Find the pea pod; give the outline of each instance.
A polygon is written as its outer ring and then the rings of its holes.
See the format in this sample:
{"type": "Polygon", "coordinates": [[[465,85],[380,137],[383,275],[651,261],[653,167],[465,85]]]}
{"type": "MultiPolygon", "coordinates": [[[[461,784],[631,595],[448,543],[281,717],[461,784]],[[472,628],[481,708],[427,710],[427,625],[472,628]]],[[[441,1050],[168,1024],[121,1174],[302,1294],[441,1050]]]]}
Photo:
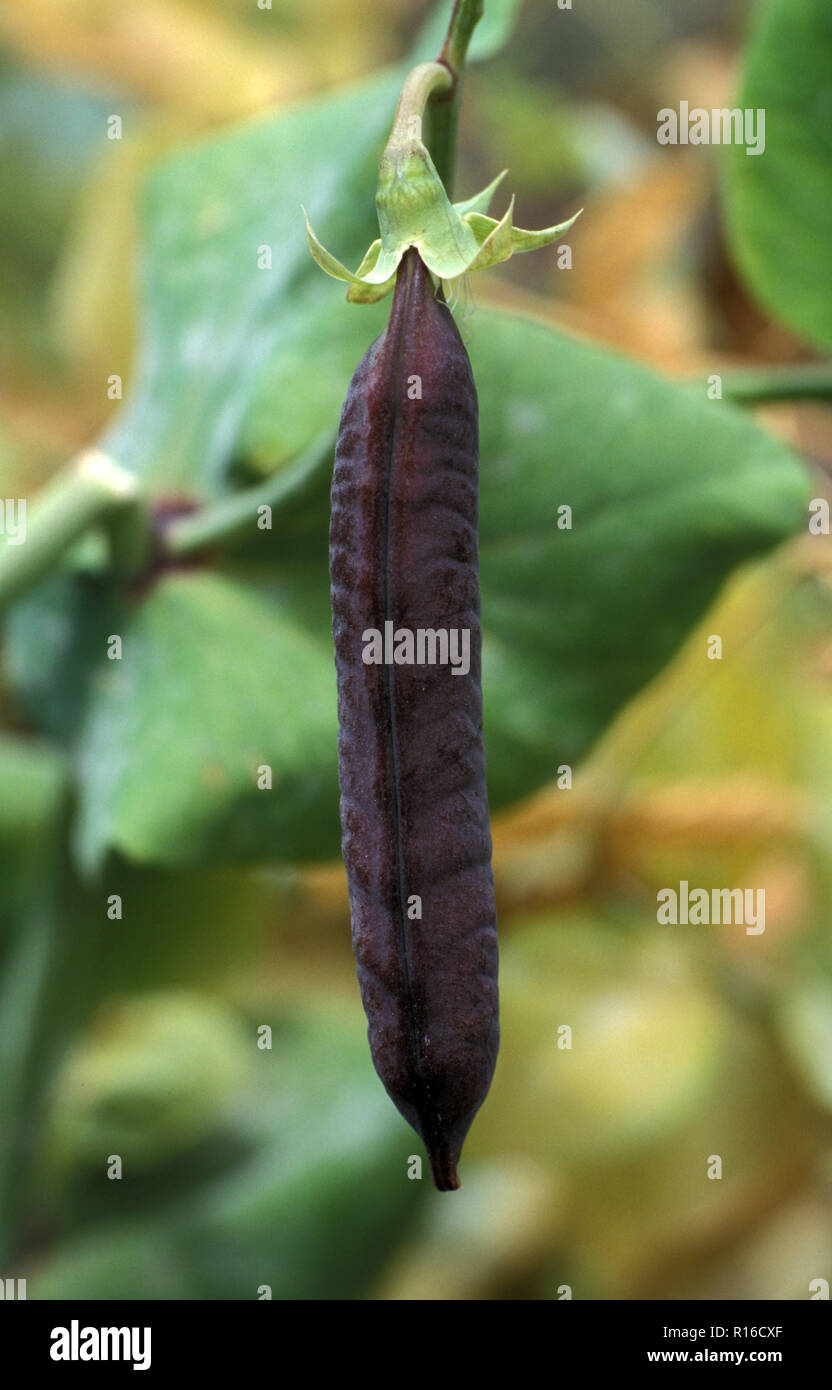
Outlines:
{"type": "Polygon", "coordinates": [[[357,367],[342,411],[332,489],[330,568],[339,709],[339,764],[343,852],[349,880],[353,941],[374,1064],[393,1101],[426,1143],[435,1184],[442,1191],[459,1187],[456,1167],[465,1136],[491,1082],[498,1046],[497,942],[482,726],[477,520],[477,397],[467,353],[448,307],[437,298],[431,276],[414,248],[399,265],[389,324],[357,367]]]}

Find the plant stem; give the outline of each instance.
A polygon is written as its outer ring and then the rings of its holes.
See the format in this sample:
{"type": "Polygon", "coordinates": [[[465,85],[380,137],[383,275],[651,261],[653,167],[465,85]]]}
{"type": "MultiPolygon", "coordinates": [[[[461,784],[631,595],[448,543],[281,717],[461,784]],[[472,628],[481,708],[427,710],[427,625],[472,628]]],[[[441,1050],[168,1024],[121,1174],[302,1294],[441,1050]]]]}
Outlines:
{"type": "Polygon", "coordinates": [[[421,120],[428,99],[435,93],[449,93],[452,86],[452,79],[446,67],[437,61],[417,65],[408,74],[403,87],[387,146],[387,151],[406,144],[412,137],[410,123],[414,116],[421,120]]]}
{"type": "Polygon", "coordinates": [[[832,401],[832,364],[820,363],[754,368],[727,374],[723,379],[723,398],[746,404],[803,400],[832,401]]]}
{"type": "Polygon", "coordinates": [[[329,465],[334,446],[333,431],[327,430],[287,468],[249,488],[227,497],[213,506],[191,515],[179,518],[168,525],[163,532],[162,543],[165,553],[175,557],[184,557],[218,543],[227,543],[251,535],[257,527],[258,509],[265,505],[275,507],[293,496],[300,496],[308,485],[314,485],[323,464],[329,465]]]}
{"type": "Polygon", "coordinates": [[[29,516],[22,510],[17,536],[8,534],[0,545],[0,607],[5,605],[34,584],[53,568],[57,560],[89,529],[99,526],[107,530],[113,567],[124,575],[139,569],[149,548],[150,530],[149,513],[133,477],[101,451],[91,450],[81,454],[73,464],[53,479],[35,499],[29,516]]]}
{"type": "Polygon", "coordinates": [[[468,46],[474,29],[482,16],[484,8],[484,0],[455,0],[447,33],[438,59],[447,65],[456,79],[461,77],[464,67],[468,46]]]}
{"type": "Polygon", "coordinates": [[[9,948],[0,990],[0,1059],[3,1064],[4,1085],[0,1111],[3,1120],[0,1136],[0,1262],[5,1266],[15,1253],[15,1238],[26,1204],[23,1194],[31,1181],[32,1152],[43,1102],[43,1078],[55,1040],[53,996],[56,984],[56,961],[60,958],[64,934],[58,931],[57,900],[58,871],[55,864],[54,829],[50,826],[43,837],[44,853],[36,858],[41,876],[30,887],[27,904],[9,948]],[[50,1028],[43,1027],[44,1018],[50,1018],[50,1028]]]}
{"type": "Polygon", "coordinates": [[[462,81],[468,46],[474,29],[483,13],[483,0],[455,0],[446,36],[437,61],[449,70],[452,80],[450,90],[432,93],[426,108],[426,144],[450,199],[452,192],[462,81]]]}

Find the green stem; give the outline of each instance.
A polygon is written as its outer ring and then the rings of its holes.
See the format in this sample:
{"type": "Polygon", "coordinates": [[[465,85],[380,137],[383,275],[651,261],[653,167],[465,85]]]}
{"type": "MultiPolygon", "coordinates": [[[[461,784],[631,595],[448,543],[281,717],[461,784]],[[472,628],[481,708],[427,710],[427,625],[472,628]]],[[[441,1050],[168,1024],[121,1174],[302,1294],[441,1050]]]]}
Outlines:
{"type": "Polygon", "coordinates": [[[455,0],[448,30],[437,61],[450,71],[452,81],[449,90],[432,93],[426,109],[426,144],[450,199],[452,192],[462,81],[468,46],[474,29],[483,13],[483,0],[455,0]]]}
{"type": "Polygon", "coordinates": [[[197,513],[177,519],[166,527],[162,540],[164,551],[171,556],[184,557],[219,543],[227,544],[241,538],[250,537],[257,526],[259,508],[265,505],[276,507],[292,497],[299,496],[318,479],[322,465],[329,466],[333,450],[333,433],[328,429],[288,468],[197,513]]]}
{"type": "Polygon", "coordinates": [[[446,36],[438,59],[447,65],[456,79],[461,78],[465,63],[468,47],[473,31],[483,14],[485,0],[455,0],[454,6],[446,36]]]}
{"type": "Polygon", "coordinates": [[[421,122],[427,101],[433,93],[448,93],[452,86],[452,79],[446,67],[437,61],[417,65],[408,74],[403,87],[387,146],[387,152],[407,144],[413,137],[411,122],[415,116],[421,122]]]}
{"type": "Polygon", "coordinates": [[[52,883],[47,864],[43,864],[43,887],[34,890],[33,900],[22,915],[17,934],[4,967],[0,997],[0,1060],[3,1064],[4,1085],[0,1113],[3,1122],[0,1137],[0,1263],[5,1266],[13,1254],[24,1203],[22,1195],[29,1180],[33,1135],[42,1101],[42,1079],[47,1059],[52,1028],[43,1027],[49,1003],[50,980],[54,985],[54,963],[59,950],[52,883]]]}
{"type": "Polygon", "coordinates": [[[150,529],[149,514],[132,476],[105,454],[93,450],[82,453],[73,464],[57,476],[37,495],[30,509],[18,514],[17,534],[6,534],[0,546],[0,608],[32,586],[53,568],[60,557],[89,529],[100,526],[107,531],[113,567],[122,574],[134,572],[140,567],[149,547],[150,529]]]}
{"type": "Polygon", "coordinates": [[[832,364],[820,363],[791,366],[776,366],[749,369],[726,374],[723,378],[723,398],[740,403],[753,404],[770,402],[807,400],[832,401],[832,364]]]}

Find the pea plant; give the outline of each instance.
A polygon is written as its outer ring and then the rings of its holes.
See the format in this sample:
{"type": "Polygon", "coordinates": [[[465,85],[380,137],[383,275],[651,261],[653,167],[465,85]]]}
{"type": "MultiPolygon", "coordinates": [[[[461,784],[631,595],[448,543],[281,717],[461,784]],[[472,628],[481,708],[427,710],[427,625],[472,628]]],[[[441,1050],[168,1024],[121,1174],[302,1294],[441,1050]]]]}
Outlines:
{"type": "MultiPolygon", "coordinates": [[[[205,1139],[232,1094],[266,1095],[276,1080],[248,1081],[258,1018],[241,1027],[210,1008],[191,1019],[191,1055],[169,1045],[165,1015],[141,1000],[90,1037],[101,1003],[125,988],[176,988],[192,954],[222,971],[240,908],[269,876],[290,903],[293,872],[344,856],[350,885],[353,937],[375,1066],[397,1106],[423,1138],[438,1188],[455,1189],[461,1143],[488,1089],[497,1058],[496,928],[489,819],[579,765],[617,714],[665,667],[736,568],[806,529],[811,486],[804,464],[735,402],[829,393],[828,370],[750,373],[714,398],[707,376],[681,384],[540,320],[482,305],[461,316],[471,273],[579,238],[587,213],[533,232],[520,227],[503,172],[480,194],[452,186],[465,65],[490,58],[508,33],[512,4],[461,0],[439,6],[402,66],[185,146],[154,166],[143,187],[139,289],[141,346],[125,401],[103,435],[25,502],[25,537],[7,524],[0,559],[6,700],[0,783],[8,791],[0,835],[6,889],[0,938],[0,1055],[8,1080],[0,1102],[0,1244],[6,1264],[52,1247],[41,1289],[104,1297],[108,1278],[129,1293],[146,1288],[159,1247],[168,1250],[169,1296],[247,1296],[261,1229],[270,1230],[298,1287],[328,1294],[299,1254],[322,1188],[335,1215],[372,1180],[375,1211],[342,1227],[354,1284],[369,1280],[415,1199],[404,1173],[410,1145],[368,1068],[354,1021],[334,1039],[322,1022],[274,1024],[285,1094],[277,1110],[244,1105],[222,1143],[205,1139]],[[91,1179],[65,1194],[59,1156],[72,1150],[75,1173],[117,1154],[141,1172],[186,1147],[191,1159],[125,1196],[116,1221],[91,1179]],[[361,1075],[362,1142],[334,1122],[340,1100],[334,1051],[361,1075]],[[219,1276],[209,1255],[229,1238],[244,1252],[219,1276]],[[150,1135],[141,1127],[142,1106],[166,1113],[150,1135]],[[322,1078],[312,1101],[291,1075],[322,1078]],[[130,1273],[114,1257],[120,1241],[135,1252],[130,1273]],[[27,1162],[42,1143],[53,1158],[27,1162]]],[[[832,158],[820,103],[804,102],[792,124],[794,88],[823,84],[832,40],[821,0],[769,0],[752,41],[741,101],[769,111],[766,159],[726,152],[723,206],[737,260],[751,288],[774,315],[822,351],[832,348],[832,307],[820,256],[827,204],[812,195],[832,158]]]]}

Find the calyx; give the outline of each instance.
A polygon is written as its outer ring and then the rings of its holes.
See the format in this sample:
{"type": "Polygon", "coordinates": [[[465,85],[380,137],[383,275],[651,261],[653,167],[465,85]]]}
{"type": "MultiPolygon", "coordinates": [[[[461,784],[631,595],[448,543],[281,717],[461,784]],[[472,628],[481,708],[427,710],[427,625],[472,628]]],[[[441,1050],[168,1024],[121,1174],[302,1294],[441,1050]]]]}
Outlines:
{"type": "Polygon", "coordinates": [[[349,284],[348,300],[367,304],[381,299],[392,290],[400,261],[409,247],[415,247],[428,270],[448,288],[463,275],[507,261],[515,253],[535,250],[557,241],[574,223],[581,212],[562,223],[535,232],[513,226],[514,198],[501,220],[486,215],[492,198],[507,171],[503,171],[483,191],[466,201],[452,204],[421,136],[422,110],[427,96],[449,76],[442,64],[423,64],[412,70],[404,87],[391,134],[380,163],[376,202],[381,235],[369,248],[354,274],[321,244],[304,211],[309,248],[315,260],[326,273],[349,284]]]}

